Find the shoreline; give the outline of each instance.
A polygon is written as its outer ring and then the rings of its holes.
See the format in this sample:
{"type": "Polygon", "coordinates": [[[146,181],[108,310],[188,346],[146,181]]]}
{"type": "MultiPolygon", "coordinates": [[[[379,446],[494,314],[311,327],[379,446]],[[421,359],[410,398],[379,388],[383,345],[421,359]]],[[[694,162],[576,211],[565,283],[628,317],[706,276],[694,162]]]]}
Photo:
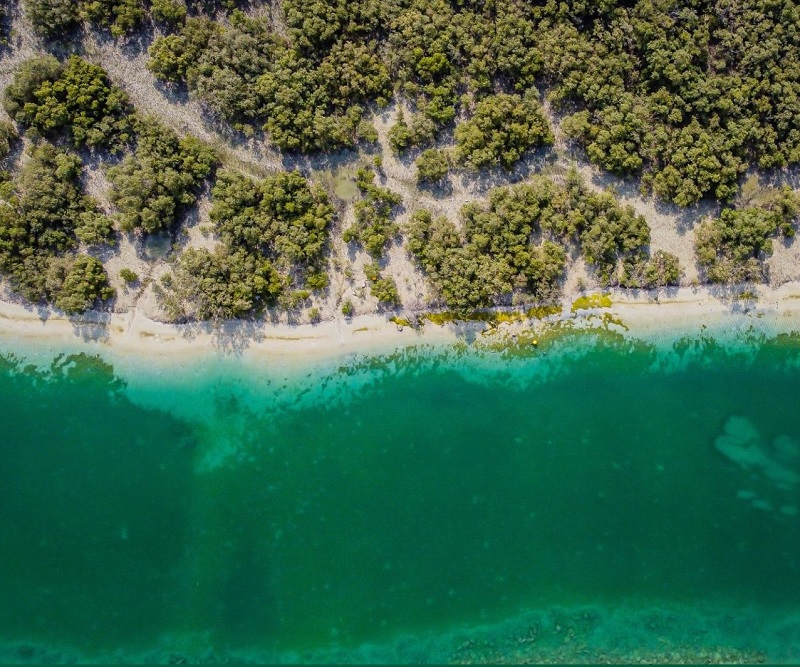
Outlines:
{"type": "Polygon", "coordinates": [[[777,333],[800,330],[800,280],[775,287],[757,286],[758,300],[744,302],[716,293],[715,287],[678,288],[667,294],[655,291],[611,289],[572,294],[561,299],[561,312],[541,319],[527,317],[518,310],[499,308],[487,310],[492,313],[515,313],[508,321],[456,320],[437,325],[427,319],[417,328],[397,325],[388,315],[374,314],[324,321],[317,324],[276,324],[265,321],[227,321],[216,326],[211,323],[171,324],[149,319],[135,309],[121,314],[91,311],[79,319],[53,313],[0,300],[0,348],[46,347],[61,352],[81,352],[140,357],[159,362],[200,356],[210,358],[237,356],[291,366],[308,362],[336,360],[356,355],[371,356],[386,354],[419,345],[449,346],[485,333],[498,342],[524,332],[539,334],[556,324],[571,321],[594,327],[593,316],[605,317],[630,339],[656,340],[677,332],[689,334],[728,324],[742,324],[755,319],[774,327],[777,333]],[[589,308],[576,307],[579,297],[607,294],[612,304],[589,304],[589,308]]]}

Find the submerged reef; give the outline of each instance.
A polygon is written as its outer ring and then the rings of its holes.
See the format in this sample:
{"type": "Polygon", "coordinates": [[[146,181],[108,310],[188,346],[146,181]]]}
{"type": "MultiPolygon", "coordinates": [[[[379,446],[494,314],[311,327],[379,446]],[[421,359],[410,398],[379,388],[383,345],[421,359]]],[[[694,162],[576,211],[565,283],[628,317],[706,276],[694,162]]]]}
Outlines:
{"type": "MultiPolygon", "coordinates": [[[[740,415],[731,415],[726,422],[723,433],[714,440],[716,449],[743,470],[749,473],[755,481],[765,482],[777,491],[785,493],[795,491],[800,483],[800,443],[795,439],[787,435],[779,435],[770,442],[765,440],[751,421],[740,415]]],[[[761,497],[752,490],[742,489],[736,494],[740,499],[750,501],[754,508],[771,511],[777,507],[769,500],[761,497]]],[[[798,507],[793,504],[781,503],[779,507],[780,512],[789,516],[798,515],[798,507]]]]}

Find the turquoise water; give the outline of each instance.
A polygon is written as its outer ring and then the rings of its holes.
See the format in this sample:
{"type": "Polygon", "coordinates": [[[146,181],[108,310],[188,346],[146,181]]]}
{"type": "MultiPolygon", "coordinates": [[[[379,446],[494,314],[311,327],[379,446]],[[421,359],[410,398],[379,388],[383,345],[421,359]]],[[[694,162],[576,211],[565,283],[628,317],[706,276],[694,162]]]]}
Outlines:
{"type": "Polygon", "coordinates": [[[650,346],[588,336],[523,355],[412,351],[381,359],[358,360],[274,381],[236,357],[179,374],[147,365],[140,378],[118,378],[114,367],[91,357],[61,358],[43,371],[9,359],[0,373],[0,633],[7,660],[186,656],[191,659],[266,658],[274,660],[462,660],[519,655],[528,650],[577,660],[580,650],[624,655],[672,646],[754,651],[776,661],[800,660],[800,486],[791,475],[800,475],[800,346],[793,336],[734,347],[678,342],[669,355],[650,346]]]}

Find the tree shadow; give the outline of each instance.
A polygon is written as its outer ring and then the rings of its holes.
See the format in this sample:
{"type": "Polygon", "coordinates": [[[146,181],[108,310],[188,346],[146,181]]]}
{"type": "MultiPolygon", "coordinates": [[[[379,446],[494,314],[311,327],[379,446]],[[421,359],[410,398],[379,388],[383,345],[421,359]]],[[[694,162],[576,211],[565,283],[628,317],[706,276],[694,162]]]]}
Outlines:
{"type": "Polygon", "coordinates": [[[80,315],[70,316],[69,320],[72,325],[73,334],[84,342],[106,342],[109,338],[109,334],[108,325],[111,319],[111,313],[97,310],[89,310],[80,315]]]}
{"type": "Polygon", "coordinates": [[[4,8],[0,8],[0,58],[13,49],[12,42],[12,28],[13,20],[21,10],[16,0],[6,0],[4,8]]]}
{"type": "Polygon", "coordinates": [[[418,185],[419,190],[430,195],[435,199],[445,199],[453,196],[454,192],[453,182],[449,176],[446,176],[442,179],[435,182],[430,182],[424,181],[418,185]]]}
{"type": "Polygon", "coordinates": [[[212,344],[215,349],[230,355],[239,356],[254,343],[262,342],[265,338],[263,330],[263,320],[234,320],[223,322],[212,327],[212,344]]]}
{"type": "Polygon", "coordinates": [[[239,356],[254,343],[262,342],[265,338],[263,327],[265,319],[252,319],[216,320],[194,320],[175,325],[184,339],[191,342],[202,336],[209,336],[214,349],[228,355],[239,356]]]}
{"type": "Polygon", "coordinates": [[[288,171],[298,170],[302,174],[307,177],[316,171],[330,170],[334,172],[344,167],[353,167],[363,160],[363,154],[355,147],[353,148],[345,148],[331,152],[317,152],[305,154],[288,152],[280,154],[280,163],[288,171]]]}
{"type": "Polygon", "coordinates": [[[549,147],[541,147],[527,152],[512,168],[508,169],[499,166],[495,166],[487,168],[473,169],[463,166],[457,166],[453,171],[453,177],[458,178],[462,187],[472,192],[475,196],[482,197],[487,195],[489,191],[495,188],[519,184],[529,179],[533,174],[542,172],[555,167],[558,161],[557,154],[549,147]]]}

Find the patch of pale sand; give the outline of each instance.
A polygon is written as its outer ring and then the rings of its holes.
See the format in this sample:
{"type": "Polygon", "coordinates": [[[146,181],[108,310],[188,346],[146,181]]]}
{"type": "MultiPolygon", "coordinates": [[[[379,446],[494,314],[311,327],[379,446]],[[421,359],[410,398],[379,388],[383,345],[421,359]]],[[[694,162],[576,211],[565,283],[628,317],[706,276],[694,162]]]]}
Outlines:
{"type": "Polygon", "coordinates": [[[415,266],[412,259],[403,244],[393,244],[387,253],[388,261],[384,274],[393,278],[397,286],[399,296],[405,310],[415,313],[425,310],[427,305],[434,301],[428,282],[420,271],[415,266]]]}
{"type": "MultiPolygon", "coordinates": [[[[408,151],[403,157],[394,154],[389,143],[388,134],[389,130],[395,123],[402,105],[394,101],[379,114],[373,117],[373,122],[378,134],[383,163],[383,176],[381,185],[400,193],[403,197],[403,204],[410,212],[422,208],[429,210],[433,215],[443,215],[457,223],[459,218],[459,211],[464,204],[474,199],[456,174],[451,174],[446,181],[452,188],[452,192],[444,196],[437,196],[432,191],[422,190],[417,187],[414,159],[419,151],[408,151]]],[[[411,116],[408,110],[404,109],[406,120],[411,116]]]]}
{"type": "Polygon", "coordinates": [[[595,289],[599,287],[598,281],[590,271],[585,261],[582,257],[578,257],[569,261],[567,268],[563,286],[563,292],[567,295],[576,295],[585,290],[595,289]]]}
{"type": "Polygon", "coordinates": [[[98,39],[91,31],[84,40],[84,58],[104,68],[113,82],[124,89],[139,112],[155,116],[165,124],[180,133],[189,133],[200,139],[210,143],[217,138],[208,126],[202,106],[196,100],[175,94],[170,99],[156,88],[157,78],[145,67],[149,58],[147,52],[142,52],[132,55],[124,54],[117,43],[98,39]]]}
{"type": "MultiPolygon", "coordinates": [[[[370,282],[366,276],[365,267],[375,261],[368,253],[362,249],[357,249],[350,264],[350,269],[353,276],[351,286],[343,300],[349,299],[352,303],[354,307],[354,315],[360,315],[375,312],[378,306],[378,301],[371,293],[370,282]]],[[[351,256],[354,250],[348,247],[348,255],[351,256]]]]}
{"type": "Polygon", "coordinates": [[[137,296],[135,309],[133,312],[140,314],[145,318],[158,322],[165,322],[169,319],[155,292],[154,287],[164,275],[170,272],[170,266],[164,262],[158,262],[150,265],[150,270],[149,279],[142,286],[137,296]]]}
{"type": "Polygon", "coordinates": [[[185,234],[181,241],[182,249],[191,248],[201,248],[212,252],[219,243],[219,239],[214,232],[214,226],[210,218],[212,204],[209,193],[203,193],[198,199],[196,206],[192,207],[187,213],[187,219],[181,227],[185,234]]]}
{"type": "Polygon", "coordinates": [[[621,203],[630,206],[647,220],[651,235],[650,252],[662,250],[678,256],[683,276],[680,284],[687,285],[698,279],[698,271],[694,251],[694,236],[697,225],[706,217],[716,211],[716,205],[705,203],[685,209],[656,200],[653,196],[642,196],[638,189],[638,182],[623,179],[601,171],[586,161],[573,156],[560,160],[564,167],[574,166],[582,176],[589,189],[600,192],[609,189],[614,192],[621,203]]]}
{"type": "Polygon", "coordinates": [[[140,256],[140,241],[135,241],[133,235],[123,233],[118,236],[118,244],[114,253],[104,260],[104,265],[108,274],[111,286],[115,288],[117,295],[114,305],[114,312],[125,312],[136,307],[141,293],[149,281],[154,267],[140,256]],[[138,280],[130,285],[120,277],[120,271],[126,268],[131,270],[138,276],[138,280]]]}
{"type": "Polygon", "coordinates": [[[104,214],[109,215],[113,212],[114,208],[109,198],[109,194],[111,186],[107,178],[103,167],[96,164],[84,165],[81,176],[81,182],[85,192],[97,203],[104,214]]]}
{"type": "MultiPolygon", "coordinates": [[[[256,322],[226,322],[216,327],[211,324],[171,325],[148,318],[140,308],[121,314],[91,312],[80,318],[68,318],[58,313],[41,313],[36,309],[0,301],[0,340],[7,349],[28,353],[37,342],[45,346],[45,351],[84,351],[107,356],[112,363],[117,359],[148,360],[162,365],[191,363],[203,357],[216,356],[231,348],[230,340],[248,361],[295,368],[299,364],[314,364],[323,359],[355,354],[385,354],[414,344],[448,345],[462,339],[466,328],[475,333],[489,329],[487,323],[472,323],[469,328],[456,324],[435,325],[428,323],[418,332],[405,327],[402,332],[383,315],[366,315],[349,319],[341,317],[315,325],[293,325],[256,322]]],[[[669,295],[643,291],[636,293],[613,290],[611,311],[627,327],[626,336],[637,339],[670,341],[670,336],[699,333],[706,327],[719,326],[734,333],[757,320],[774,333],[795,330],[800,314],[800,283],[793,282],[774,289],[760,286],[757,308],[749,312],[734,308],[729,302],[715,298],[709,289],[682,288],[669,295]]],[[[548,325],[538,320],[504,328],[503,334],[525,327],[538,330],[548,325]]],[[[590,315],[584,321],[579,313],[578,318],[588,326],[597,325],[598,320],[590,315]]],[[[567,306],[565,317],[574,318],[567,306]]]]}
{"type": "Polygon", "coordinates": [[[786,242],[779,240],[773,241],[773,255],[766,260],[770,282],[773,286],[778,286],[791,281],[796,281],[800,280],[800,241],[795,239],[791,239],[786,242]]]}

